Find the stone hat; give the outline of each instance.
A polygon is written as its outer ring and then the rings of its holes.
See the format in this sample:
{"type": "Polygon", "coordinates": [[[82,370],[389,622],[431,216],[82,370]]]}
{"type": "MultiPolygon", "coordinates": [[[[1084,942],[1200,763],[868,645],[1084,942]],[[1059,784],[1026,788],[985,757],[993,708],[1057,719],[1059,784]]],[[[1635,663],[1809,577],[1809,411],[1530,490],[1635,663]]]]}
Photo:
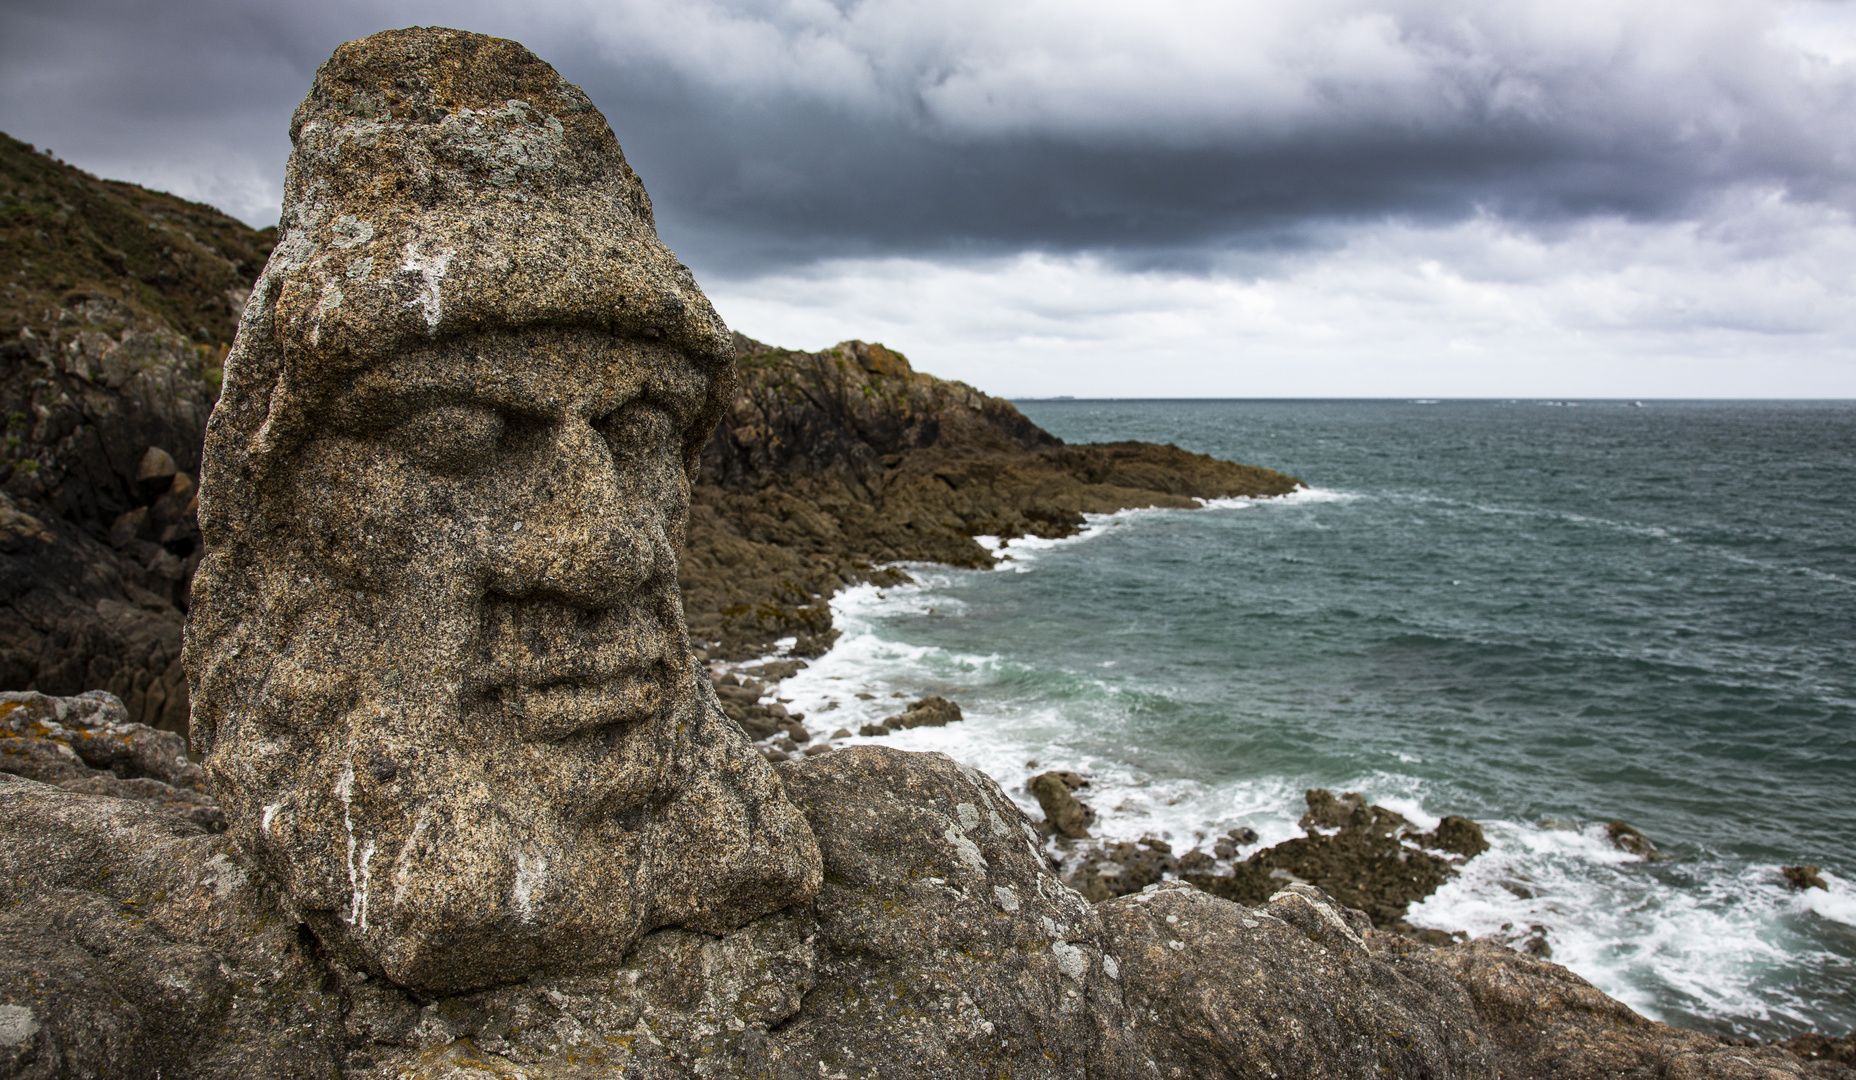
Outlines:
{"type": "Polygon", "coordinates": [[[442,28],[387,31],[340,47],[316,74],[314,87],[293,118],[279,242],[248,304],[232,356],[216,434],[245,440],[244,452],[256,460],[294,443],[305,405],[336,391],[357,372],[407,349],[466,332],[537,325],[570,326],[660,343],[681,353],[711,379],[706,407],[685,432],[684,457],[690,467],[733,391],[731,335],[685,268],[657,237],[650,200],[606,121],[582,91],[517,42],[442,28]]]}

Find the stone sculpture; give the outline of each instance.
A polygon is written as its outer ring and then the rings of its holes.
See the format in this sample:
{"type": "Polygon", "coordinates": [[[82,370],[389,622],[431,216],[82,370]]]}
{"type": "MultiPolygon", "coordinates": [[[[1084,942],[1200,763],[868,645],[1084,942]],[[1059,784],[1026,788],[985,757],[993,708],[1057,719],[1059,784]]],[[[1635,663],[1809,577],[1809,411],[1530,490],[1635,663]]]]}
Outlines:
{"type": "Polygon", "coordinates": [[[690,656],[676,583],[675,550],[688,503],[687,471],[733,391],[730,335],[688,273],[656,236],[649,199],[598,110],[549,66],[512,41],[418,27],[343,45],[323,67],[294,119],[279,243],[247,306],[206,440],[199,514],[208,554],[195,581],[187,650],[195,740],[236,842],[337,958],[420,991],[447,992],[616,962],[641,935],[663,925],[720,932],[814,895],[821,879],[818,846],[775,775],[721,712],[690,656]]]}

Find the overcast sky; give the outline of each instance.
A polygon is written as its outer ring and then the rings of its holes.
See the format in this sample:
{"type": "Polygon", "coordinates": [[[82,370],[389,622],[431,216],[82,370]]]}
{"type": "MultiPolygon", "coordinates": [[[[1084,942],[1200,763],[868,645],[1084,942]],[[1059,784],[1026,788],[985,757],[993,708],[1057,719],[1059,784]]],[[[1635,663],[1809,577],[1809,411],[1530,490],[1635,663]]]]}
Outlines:
{"type": "Polygon", "coordinates": [[[203,199],[260,226],[276,220],[290,113],[335,44],[385,28],[433,22],[519,39],[589,92],[653,194],[661,231],[736,329],[778,344],[814,349],[851,336],[887,342],[926,370],[1005,395],[1150,396],[1856,397],[1856,9],[1842,0],[1509,0],[1265,0],[1102,2],[1095,0],[534,0],[513,4],[242,0],[0,0],[0,128],[91,171],[203,199]]]}

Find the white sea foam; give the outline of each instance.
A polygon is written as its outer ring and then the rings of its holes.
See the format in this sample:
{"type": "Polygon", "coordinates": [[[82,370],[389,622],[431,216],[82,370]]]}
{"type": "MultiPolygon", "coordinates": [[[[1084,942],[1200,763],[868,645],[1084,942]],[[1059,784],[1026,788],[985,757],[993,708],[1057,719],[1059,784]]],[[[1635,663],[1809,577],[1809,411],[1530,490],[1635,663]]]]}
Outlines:
{"type": "Polygon", "coordinates": [[[1541,926],[1555,962],[1567,966],[1615,998],[1652,1017],[1668,1019],[1737,1017],[1799,1027],[1821,1022],[1808,995],[1771,976],[1801,961],[1796,931],[1786,920],[1814,903],[1837,904],[1837,893],[1794,894],[1781,884],[1777,865],[1730,865],[1721,860],[1681,867],[1657,866],[1613,847],[1602,824],[1575,826],[1494,821],[1483,823],[1492,850],[1466,864],[1461,874],[1408,912],[1412,924],[1519,942],[1541,926]]]}
{"type": "Polygon", "coordinates": [[[1793,902],[1798,910],[1807,911],[1821,918],[1852,927],[1856,927],[1856,885],[1828,871],[1819,871],[1828,886],[1827,890],[1812,888],[1799,891],[1792,895],[1793,902]]]}

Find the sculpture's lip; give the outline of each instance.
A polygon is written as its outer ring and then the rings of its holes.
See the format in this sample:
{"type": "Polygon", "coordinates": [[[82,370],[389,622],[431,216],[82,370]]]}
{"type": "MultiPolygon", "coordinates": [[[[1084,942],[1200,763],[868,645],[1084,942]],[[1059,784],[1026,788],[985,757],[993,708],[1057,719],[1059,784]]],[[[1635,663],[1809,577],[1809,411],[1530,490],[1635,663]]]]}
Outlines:
{"type": "Polygon", "coordinates": [[[552,741],[585,730],[639,722],[657,714],[664,695],[665,672],[657,665],[640,665],[600,672],[597,676],[584,672],[511,682],[500,687],[500,697],[520,739],[532,741],[552,741]]]}

